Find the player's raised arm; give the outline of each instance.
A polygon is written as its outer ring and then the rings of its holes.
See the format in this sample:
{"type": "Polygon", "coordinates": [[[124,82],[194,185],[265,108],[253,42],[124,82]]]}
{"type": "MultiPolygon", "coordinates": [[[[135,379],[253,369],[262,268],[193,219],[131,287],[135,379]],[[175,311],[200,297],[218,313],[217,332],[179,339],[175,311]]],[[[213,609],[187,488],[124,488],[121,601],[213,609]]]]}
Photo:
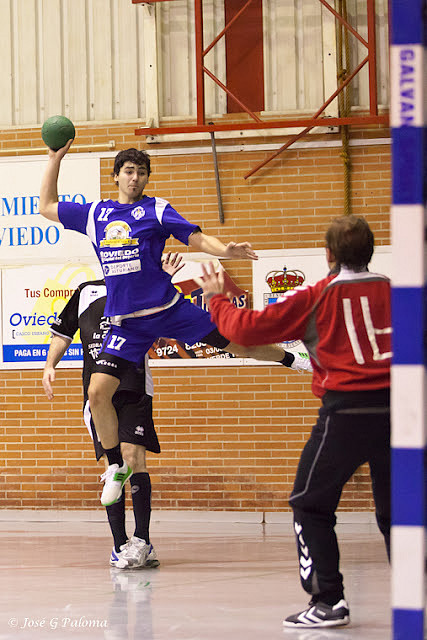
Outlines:
{"type": "Polygon", "coordinates": [[[216,238],[212,236],[209,236],[199,231],[196,231],[191,234],[188,239],[188,244],[193,248],[218,257],[237,259],[246,259],[257,260],[258,258],[257,254],[253,251],[250,242],[245,242],[239,243],[231,242],[226,245],[216,238]]]}
{"type": "Polygon", "coordinates": [[[42,179],[40,191],[39,213],[46,218],[55,222],[59,222],[58,211],[58,199],[57,184],[61,160],[65,156],[73,141],[69,140],[65,146],[56,151],[49,149],[49,158],[42,179]]]}

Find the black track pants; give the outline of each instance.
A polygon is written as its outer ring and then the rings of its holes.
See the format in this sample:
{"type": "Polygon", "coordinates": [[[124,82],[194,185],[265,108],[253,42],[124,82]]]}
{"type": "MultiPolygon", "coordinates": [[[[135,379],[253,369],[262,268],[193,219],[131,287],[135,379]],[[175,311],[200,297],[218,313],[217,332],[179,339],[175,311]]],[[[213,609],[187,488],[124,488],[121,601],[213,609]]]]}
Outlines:
{"type": "Polygon", "coordinates": [[[312,595],[315,602],[319,600],[333,604],[343,597],[343,579],[339,569],[339,551],[334,528],[336,523],[336,511],[343,487],[360,465],[369,462],[378,525],[384,537],[388,556],[390,551],[390,413],[333,413],[321,407],[317,423],[313,428],[311,435],[302,452],[290,501],[294,514],[294,524],[298,549],[300,577],[303,588],[312,595]]]}

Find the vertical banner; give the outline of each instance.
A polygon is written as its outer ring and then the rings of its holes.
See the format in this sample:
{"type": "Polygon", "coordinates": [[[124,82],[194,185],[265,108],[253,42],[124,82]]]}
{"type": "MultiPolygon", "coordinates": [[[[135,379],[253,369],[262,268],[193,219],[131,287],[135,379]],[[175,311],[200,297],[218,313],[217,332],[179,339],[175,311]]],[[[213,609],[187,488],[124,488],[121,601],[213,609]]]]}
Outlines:
{"type": "MultiPolygon", "coordinates": [[[[2,368],[43,368],[50,342],[50,326],[58,316],[78,285],[82,282],[100,277],[100,267],[95,263],[91,265],[70,263],[65,265],[52,265],[6,269],[2,273],[2,368]]],[[[64,357],[68,367],[80,367],[82,363],[82,348],[77,335],[64,357]]]]}

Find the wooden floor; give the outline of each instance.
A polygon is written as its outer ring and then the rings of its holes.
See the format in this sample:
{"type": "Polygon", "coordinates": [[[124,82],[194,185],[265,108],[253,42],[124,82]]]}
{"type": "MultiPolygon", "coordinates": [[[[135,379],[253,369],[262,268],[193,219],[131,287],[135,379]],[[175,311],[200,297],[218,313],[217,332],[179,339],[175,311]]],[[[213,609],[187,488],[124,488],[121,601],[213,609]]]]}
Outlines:
{"type": "Polygon", "coordinates": [[[161,565],[156,569],[142,569],[125,572],[110,568],[108,562],[111,549],[111,541],[107,525],[102,522],[0,522],[0,538],[3,558],[0,574],[1,581],[0,640],[50,639],[55,640],[257,640],[387,640],[391,638],[389,585],[390,573],[382,540],[378,532],[355,527],[339,533],[346,595],[351,610],[351,625],[339,629],[305,630],[282,629],[282,618],[305,608],[308,598],[299,585],[294,539],[289,525],[234,524],[220,523],[153,523],[151,534],[161,565]]]}

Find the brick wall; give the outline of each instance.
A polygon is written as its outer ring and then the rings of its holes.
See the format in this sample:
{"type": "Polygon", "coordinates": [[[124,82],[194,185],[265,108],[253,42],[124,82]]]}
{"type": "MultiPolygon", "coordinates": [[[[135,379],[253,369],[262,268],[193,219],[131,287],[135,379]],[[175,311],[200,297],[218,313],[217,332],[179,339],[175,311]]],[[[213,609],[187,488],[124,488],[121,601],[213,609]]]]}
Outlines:
{"type": "MultiPolygon", "coordinates": [[[[294,373],[282,367],[251,366],[245,367],[217,367],[153,368],[155,388],[154,418],[163,452],[158,456],[148,453],[148,463],[152,476],[154,509],[285,511],[300,451],[315,419],[318,402],[310,392],[310,376],[294,373]]],[[[167,198],[184,217],[199,224],[206,233],[220,236],[222,240],[250,240],[256,249],[306,248],[323,246],[324,230],[330,218],[343,212],[343,169],[339,148],[289,149],[248,181],[242,177],[267,155],[266,151],[218,153],[225,218],[224,226],[218,220],[214,174],[211,154],[153,156],[152,175],[145,193],[167,198]]],[[[3,461],[0,477],[4,508],[98,508],[98,477],[104,468],[94,462],[91,443],[82,422],[80,372],[62,369],[57,371],[56,398],[52,404],[45,398],[41,383],[41,371],[3,371],[0,387],[0,445],[3,461]]],[[[354,132],[353,138],[371,138],[369,146],[352,147],[352,200],[354,213],[365,215],[373,228],[378,245],[389,244],[390,148],[388,144],[372,144],[373,135],[388,135],[388,131],[354,132]]],[[[135,124],[124,125],[78,128],[76,144],[116,140],[117,149],[145,145],[133,133],[135,124]]],[[[348,511],[372,510],[368,470],[361,468],[344,491],[340,509],[348,511]]],[[[39,131],[21,129],[0,132],[0,153],[11,147],[40,147],[39,131]]],[[[240,287],[251,289],[251,264],[227,260],[227,270],[240,287]]],[[[116,192],[111,178],[112,158],[101,159],[101,196],[110,197],[116,192]]],[[[168,241],[167,249],[187,251],[181,244],[168,241]]]]}

